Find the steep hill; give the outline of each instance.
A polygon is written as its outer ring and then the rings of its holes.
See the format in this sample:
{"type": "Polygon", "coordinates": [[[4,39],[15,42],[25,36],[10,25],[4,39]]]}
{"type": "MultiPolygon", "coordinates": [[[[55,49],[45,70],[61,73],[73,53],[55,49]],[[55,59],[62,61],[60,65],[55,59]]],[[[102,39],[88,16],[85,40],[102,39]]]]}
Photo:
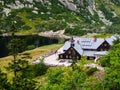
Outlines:
{"type": "Polygon", "coordinates": [[[10,28],[13,22],[16,26],[19,33],[35,33],[51,30],[56,31],[65,29],[66,31],[66,33],[74,35],[82,35],[87,33],[88,32],[116,33],[120,33],[119,29],[120,27],[120,1],[118,0],[0,0],[0,20],[1,24],[0,25],[0,29],[1,33],[6,32],[10,32],[10,28]]]}

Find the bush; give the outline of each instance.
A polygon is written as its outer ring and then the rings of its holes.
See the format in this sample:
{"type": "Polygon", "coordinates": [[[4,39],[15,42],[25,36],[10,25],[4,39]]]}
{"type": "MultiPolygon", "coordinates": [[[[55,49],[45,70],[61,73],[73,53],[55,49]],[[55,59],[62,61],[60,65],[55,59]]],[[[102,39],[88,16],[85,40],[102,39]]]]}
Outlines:
{"type": "Polygon", "coordinates": [[[28,30],[33,29],[29,26],[23,26],[23,30],[28,30]]]}
{"type": "Polygon", "coordinates": [[[86,71],[87,75],[92,75],[95,71],[99,70],[96,68],[90,68],[86,71]]]}
{"type": "Polygon", "coordinates": [[[66,34],[75,35],[81,36],[87,34],[87,31],[83,30],[79,27],[76,27],[72,28],[67,28],[65,31],[66,34]]]}
{"type": "Polygon", "coordinates": [[[10,84],[7,80],[7,75],[1,71],[1,68],[0,71],[0,90],[8,90],[10,88],[10,84]]]}
{"type": "Polygon", "coordinates": [[[22,72],[24,77],[31,78],[32,78],[43,75],[47,72],[48,68],[48,66],[46,66],[43,62],[42,60],[39,64],[33,65],[28,65],[30,66],[26,69],[28,70],[25,70],[22,72]]]}
{"type": "Polygon", "coordinates": [[[102,67],[107,67],[105,66],[109,67],[111,65],[110,62],[110,55],[108,55],[110,54],[106,55],[102,58],[100,59],[100,63],[102,67]]]}
{"type": "Polygon", "coordinates": [[[34,66],[35,76],[39,76],[43,75],[47,72],[48,68],[49,67],[45,65],[43,61],[42,60],[39,64],[35,65],[34,66]]]}
{"type": "Polygon", "coordinates": [[[64,44],[65,40],[62,39],[57,42],[60,44],[64,44]]]}
{"type": "Polygon", "coordinates": [[[27,45],[27,50],[30,50],[35,49],[35,45],[29,45],[28,47],[27,45]]]}
{"type": "Polygon", "coordinates": [[[60,68],[57,69],[53,71],[52,69],[49,69],[48,74],[48,79],[51,85],[52,84],[58,84],[58,86],[61,82],[62,83],[64,75],[63,77],[63,75],[64,71],[60,68]]]}

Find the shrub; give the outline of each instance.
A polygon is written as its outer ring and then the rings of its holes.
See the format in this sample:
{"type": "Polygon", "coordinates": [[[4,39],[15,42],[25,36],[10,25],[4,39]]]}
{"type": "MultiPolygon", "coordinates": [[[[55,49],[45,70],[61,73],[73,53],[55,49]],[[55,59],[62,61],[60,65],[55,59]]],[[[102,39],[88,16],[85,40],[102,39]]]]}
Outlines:
{"type": "Polygon", "coordinates": [[[62,83],[63,79],[63,75],[64,71],[60,68],[59,68],[54,71],[51,69],[49,69],[48,74],[48,79],[51,85],[52,84],[58,84],[62,83]]]}
{"type": "Polygon", "coordinates": [[[43,62],[42,60],[39,64],[31,65],[28,66],[30,67],[26,68],[28,69],[22,72],[24,77],[31,78],[32,78],[43,75],[47,72],[48,68],[48,66],[46,66],[43,62]]]}
{"type": "Polygon", "coordinates": [[[111,65],[110,62],[110,55],[108,55],[110,54],[106,55],[102,58],[100,59],[100,63],[102,67],[107,67],[105,66],[109,67],[111,65]]]}
{"type": "Polygon", "coordinates": [[[62,44],[66,41],[62,39],[57,42],[60,44],[62,44]]]}
{"type": "Polygon", "coordinates": [[[10,84],[7,80],[7,75],[1,71],[1,68],[0,71],[0,90],[8,90],[10,88],[10,84]]]}
{"type": "Polygon", "coordinates": [[[43,61],[42,61],[38,64],[34,65],[35,76],[39,76],[43,75],[47,72],[48,66],[45,65],[43,61]]]}
{"type": "Polygon", "coordinates": [[[95,71],[99,70],[96,68],[90,68],[86,71],[87,75],[92,75],[95,71]]]}
{"type": "Polygon", "coordinates": [[[67,28],[65,31],[66,34],[75,35],[81,36],[86,34],[88,32],[84,30],[83,30],[79,27],[75,27],[73,28],[67,28]]]}
{"type": "Polygon", "coordinates": [[[23,30],[30,30],[32,28],[29,26],[23,26],[23,30]]]}
{"type": "Polygon", "coordinates": [[[27,50],[30,50],[35,49],[35,45],[29,45],[28,47],[27,45],[27,50]]]}

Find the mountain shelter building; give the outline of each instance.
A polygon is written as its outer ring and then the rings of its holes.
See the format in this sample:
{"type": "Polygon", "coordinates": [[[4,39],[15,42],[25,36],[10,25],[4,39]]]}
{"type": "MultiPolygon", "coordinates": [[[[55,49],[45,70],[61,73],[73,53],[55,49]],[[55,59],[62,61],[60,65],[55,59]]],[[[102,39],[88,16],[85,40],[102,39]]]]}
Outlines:
{"type": "Polygon", "coordinates": [[[81,58],[81,56],[87,56],[87,59],[90,60],[95,60],[101,57],[102,56],[103,56],[108,53],[109,50],[111,45],[113,45],[113,41],[116,40],[118,40],[116,39],[120,37],[116,36],[112,36],[108,38],[98,38],[95,36],[92,38],[85,38],[73,37],[68,41],[66,41],[62,48],[62,50],[60,52],[58,51],[59,54],[58,59],[75,59],[80,60],[81,58]]]}

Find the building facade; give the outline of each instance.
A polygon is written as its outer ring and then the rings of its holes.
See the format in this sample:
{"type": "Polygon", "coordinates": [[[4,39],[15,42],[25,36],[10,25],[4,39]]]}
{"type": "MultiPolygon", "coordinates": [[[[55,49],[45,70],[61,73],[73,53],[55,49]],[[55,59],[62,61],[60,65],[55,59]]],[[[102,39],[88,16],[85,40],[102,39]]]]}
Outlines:
{"type": "Polygon", "coordinates": [[[59,54],[59,59],[71,59],[76,58],[74,59],[80,60],[81,58],[81,56],[87,56],[87,58],[88,60],[93,59],[95,59],[104,55],[108,53],[109,50],[111,45],[113,45],[113,41],[117,39],[115,36],[111,36],[111,37],[105,39],[103,38],[96,38],[96,36],[92,38],[77,38],[79,37],[75,38],[77,37],[73,38],[73,36],[68,42],[67,40],[62,48],[62,52],[60,53],[59,54]]]}
{"type": "Polygon", "coordinates": [[[79,54],[77,51],[73,48],[75,47],[70,47],[69,49],[64,52],[66,53],[59,54],[59,59],[75,59],[80,60],[81,58],[80,52],[79,54]]]}

